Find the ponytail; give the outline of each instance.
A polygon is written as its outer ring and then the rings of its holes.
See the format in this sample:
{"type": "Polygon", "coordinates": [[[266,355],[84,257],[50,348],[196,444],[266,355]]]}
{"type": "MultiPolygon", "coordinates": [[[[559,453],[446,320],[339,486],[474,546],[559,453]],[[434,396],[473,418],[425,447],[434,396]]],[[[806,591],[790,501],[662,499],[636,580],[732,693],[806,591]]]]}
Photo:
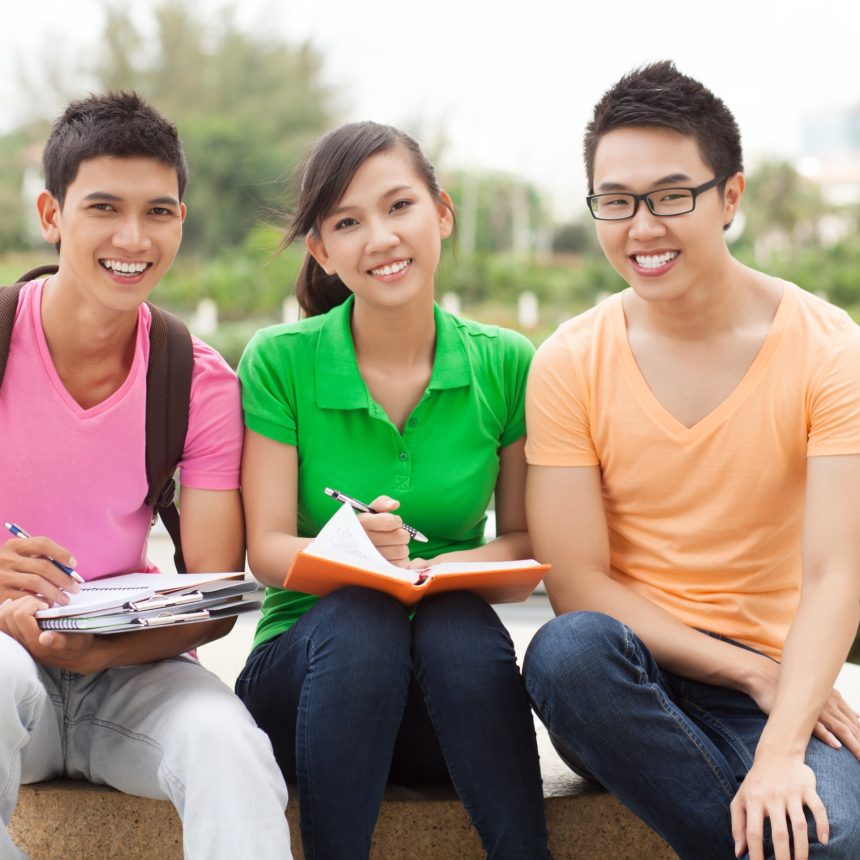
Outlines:
{"type": "Polygon", "coordinates": [[[351,295],[351,291],[346,287],[337,275],[328,275],[314,258],[308,253],[296,280],[296,297],[300,306],[307,317],[323,314],[340,305],[351,295]]]}

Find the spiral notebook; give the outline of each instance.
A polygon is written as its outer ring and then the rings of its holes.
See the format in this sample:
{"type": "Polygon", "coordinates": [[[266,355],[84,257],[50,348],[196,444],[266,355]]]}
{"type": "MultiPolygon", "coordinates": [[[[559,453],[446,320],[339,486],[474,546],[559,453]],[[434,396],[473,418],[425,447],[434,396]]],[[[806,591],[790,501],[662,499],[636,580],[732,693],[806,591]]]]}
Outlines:
{"type": "Polygon", "coordinates": [[[88,582],[82,586],[79,593],[70,595],[70,601],[66,606],[58,605],[38,611],[36,617],[41,628],[104,634],[203,621],[240,614],[259,608],[260,602],[246,599],[244,595],[257,590],[256,582],[245,581],[242,573],[181,574],[134,573],[88,582]]]}

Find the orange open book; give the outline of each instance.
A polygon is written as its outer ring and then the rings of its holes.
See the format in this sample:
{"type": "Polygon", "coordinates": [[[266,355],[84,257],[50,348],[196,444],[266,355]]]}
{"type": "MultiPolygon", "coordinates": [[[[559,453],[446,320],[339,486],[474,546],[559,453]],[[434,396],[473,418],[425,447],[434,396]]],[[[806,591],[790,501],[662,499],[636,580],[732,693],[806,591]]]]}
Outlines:
{"type": "Polygon", "coordinates": [[[388,563],[373,545],[351,507],[345,504],[326,524],[312,543],[296,555],[284,582],[284,587],[305,593],[323,596],[345,586],[356,585],[384,591],[406,605],[413,605],[427,595],[456,590],[465,590],[477,593],[492,603],[522,602],[530,595],[549,569],[549,565],[541,564],[534,560],[444,563],[421,570],[407,570],[388,563]]]}

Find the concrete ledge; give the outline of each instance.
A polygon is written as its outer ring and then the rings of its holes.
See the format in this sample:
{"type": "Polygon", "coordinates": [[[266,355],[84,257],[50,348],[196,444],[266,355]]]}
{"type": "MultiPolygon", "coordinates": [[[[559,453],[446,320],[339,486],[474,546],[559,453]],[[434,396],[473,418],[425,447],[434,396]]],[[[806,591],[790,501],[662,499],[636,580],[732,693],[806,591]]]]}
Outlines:
{"type": "MultiPolygon", "coordinates": [[[[89,860],[182,860],[181,823],[171,803],[125,795],[109,788],[67,779],[23,786],[9,830],[19,846],[30,853],[31,860],[58,860],[75,856],[89,860]]],[[[556,860],[670,860],[676,856],[667,845],[612,797],[571,775],[557,775],[549,780],[546,800],[551,850],[556,860]]],[[[485,856],[477,835],[453,789],[445,787],[392,787],[388,789],[374,836],[371,857],[376,860],[476,860],[485,856]]],[[[292,795],[287,812],[296,860],[303,858],[296,800],[292,795]]]]}

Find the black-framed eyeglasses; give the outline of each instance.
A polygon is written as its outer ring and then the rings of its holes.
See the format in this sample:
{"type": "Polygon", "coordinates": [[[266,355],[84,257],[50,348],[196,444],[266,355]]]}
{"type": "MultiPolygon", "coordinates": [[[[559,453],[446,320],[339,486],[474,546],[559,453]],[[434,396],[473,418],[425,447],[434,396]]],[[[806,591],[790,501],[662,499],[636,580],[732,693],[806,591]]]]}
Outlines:
{"type": "Polygon", "coordinates": [[[586,199],[591,215],[598,220],[623,220],[632,218],[636,215],[640,201],[644,201],[653,215],[661,217],[670,217],[689,213],[695,209],[696,198],[704,192],[722,183],[727,177],[716,177],[696,187],[678,187],[664,188],[641,194],[636,194],[625,192],[617,192],[588,195],[586,199]]]}

